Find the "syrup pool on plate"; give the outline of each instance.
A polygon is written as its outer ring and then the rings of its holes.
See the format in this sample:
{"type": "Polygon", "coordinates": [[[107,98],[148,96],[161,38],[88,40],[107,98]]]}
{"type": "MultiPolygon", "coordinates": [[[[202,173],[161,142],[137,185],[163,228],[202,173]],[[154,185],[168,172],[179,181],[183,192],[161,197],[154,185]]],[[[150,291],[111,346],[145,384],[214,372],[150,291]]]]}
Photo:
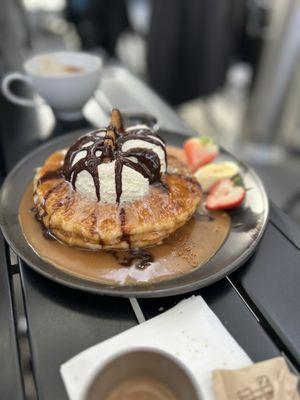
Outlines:
{"type": "Polygon", "coordinates": [[[141,251],[118,252],[96,251],[90,251],[64,245],[56,240],[48,240],[43,234],[40,223],[35,219],[35,215],[32,209],[34,205],[32,197],[33,187],[31,183],[25,191],[19,207],[19,220],[26,240],[36,253],[44,260],[71,275],[77,276],[87,280],[94,281],[105,284],[124,285],[150,284],[154,282],[170,279],[190,272],[204,264],[215,254],[225,241],[230,229],[230,216],[224,212],[216,212],[206,215],[200,208],[188,223],[179,229],[161,244],[141,251]]]}

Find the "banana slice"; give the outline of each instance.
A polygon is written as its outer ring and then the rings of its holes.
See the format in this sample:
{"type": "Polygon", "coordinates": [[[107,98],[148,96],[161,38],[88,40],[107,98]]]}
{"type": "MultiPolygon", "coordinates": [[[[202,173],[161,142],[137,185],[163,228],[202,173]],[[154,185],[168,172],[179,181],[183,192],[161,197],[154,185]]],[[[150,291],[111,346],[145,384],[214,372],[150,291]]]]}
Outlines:
{"type": "Polygon", "coordinates": [[[239,167],[236,163],[229,161],[219,163],[210,163],[198,169],[194,174],[196,178],[201,185],[204,192],[208,192],[211,187],[218,181],[222,179],[230,179],[239,173],[239,167]]]}

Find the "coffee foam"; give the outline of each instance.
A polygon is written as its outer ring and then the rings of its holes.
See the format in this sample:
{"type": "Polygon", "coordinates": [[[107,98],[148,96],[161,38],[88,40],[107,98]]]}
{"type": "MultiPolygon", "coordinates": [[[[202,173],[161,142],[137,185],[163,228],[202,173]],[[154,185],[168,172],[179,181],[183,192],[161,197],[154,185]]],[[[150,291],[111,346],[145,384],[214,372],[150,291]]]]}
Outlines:
{"type": "Polygon", "coordinates": [[[63,75],[76,74],[85,72],[85,68],[74,63],[70,62],[68,63],[64,63],[56,59],[56,57],[46,56],[48,57],[43,57],[39,58],[31,68],[34,73],[41,75],[63,75]]]}

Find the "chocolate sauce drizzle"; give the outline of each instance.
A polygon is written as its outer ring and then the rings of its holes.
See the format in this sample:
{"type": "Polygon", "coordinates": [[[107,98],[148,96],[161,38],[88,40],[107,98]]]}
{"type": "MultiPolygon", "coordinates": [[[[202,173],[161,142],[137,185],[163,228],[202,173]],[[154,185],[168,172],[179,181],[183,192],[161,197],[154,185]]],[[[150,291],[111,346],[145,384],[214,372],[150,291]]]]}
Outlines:
{"type": "Polygon", "coordinates": [[[121,241],[126,241],[130,249],[131,242],[130,244],[130,235],[127,234],[125,230],[126,220],[126,218],[125,209],[122,207],[121,206],[119,212],[120,224],[122,232],[121,241]]]}
{"type": "Polygon", "coordinates": [[[153,261],[153,257],[150,253],[143,249],[132,249],[128,251],[121,251],[115,252],[117,251],[111,252],[111,253],[118,262],[120,265],[128,267],[133,265],[137,268],[142,270],[149,266],[153,261]]]}
{"type": "Polygon", "coordinates": [[[156,152],[150,149],[144,148],[132,148],[125,151],[121,150],[124,143],[130,140],[141,140],[159,146],[163,149],[165,156],[165,160],[167,160],[165,146],[163,140],[150,130],[144,129],[139,129],[128,133],[120,131],[113,127],[108,128],[95,131],[84,136],[71,146],[66,155],[63,168],[63,173],[66,180],[70,181],[75,190],[76,180],[79,173],[85,170],[92,176],[98,201],[100,201],[100,191],[101,179],[98,172],[98,166],[103,163],[109,161],[115,161],[116,202],[119,203],[122,195],[122,175],[123,167],[126,166],[138,172],[152,184],[160,180],[161,176],[161,166],[160,159],[156,152]],[[74,159],[79,153],[85,151],[85,156],[78,161],[74,163],[74,159]],[[115,138],[107,135],[108,131],[114,131],[115,138]],[[138,161],[136,162],[130,158],[134,158],[138,161]]]}
{"type": "Polygon", "coordinates": [[[113,143],[109,147],[108,142],[113,142],[112,137],[107,137],[107,129],[100,129],[82,137],[73,144],[69,149],[65,157],[63,168],[64,176],[66,180],[70,181],[74,189],[75,189],[76,178],[79,173],[84,170],[88,171],[92,176],[98,200],[100,200],[100,185],[98,173],[98,165],[101,164],[106,157],[111,157],[112,147],[113,143]],[[84,151],[87,152],[85,156],[73,165],[72,165],[77,154],[84,151]],[[101,152],[100,157],[96,155],[96,152],[101,152]],[[104,133],[104,136],[101,134],[104,133]]]}
{"type": "Polygon", "coordinates": [[[51,180],[64,178],[64,175],[63,170],[64,169],[60,168],[59,169],[46,172],[42,177],[38,179],[37,185],[39,185],[45,182],[46,181],[51,180]]]}
{"type": "Polygon", "coordinates": [[[36,207],[32,207],[30,211],[34,213],[34,216],[36,220],[40,223],[42,229],[42,233],[45,238],[50,240],[54,240],[55,239],[50,230],[46,228],[43,222],[43,216],[41,216],[38,212],[37,208],[36,207]]]}

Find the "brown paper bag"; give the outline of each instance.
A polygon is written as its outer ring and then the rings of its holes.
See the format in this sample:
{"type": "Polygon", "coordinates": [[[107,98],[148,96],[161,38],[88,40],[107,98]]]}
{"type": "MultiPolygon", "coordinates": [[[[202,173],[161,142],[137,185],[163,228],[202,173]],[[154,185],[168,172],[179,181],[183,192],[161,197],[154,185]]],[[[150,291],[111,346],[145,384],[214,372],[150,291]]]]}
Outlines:
{"type": "Polygon", "coordinates": [[[261,362],[239,370],[217,370],[213,372],[213,386],[216,400],[300,400],[300,396],[297,389],[298,379],[294,374],[290,373],[286,363],[282,357],[278,357],[267,361],[261,362]]]}

